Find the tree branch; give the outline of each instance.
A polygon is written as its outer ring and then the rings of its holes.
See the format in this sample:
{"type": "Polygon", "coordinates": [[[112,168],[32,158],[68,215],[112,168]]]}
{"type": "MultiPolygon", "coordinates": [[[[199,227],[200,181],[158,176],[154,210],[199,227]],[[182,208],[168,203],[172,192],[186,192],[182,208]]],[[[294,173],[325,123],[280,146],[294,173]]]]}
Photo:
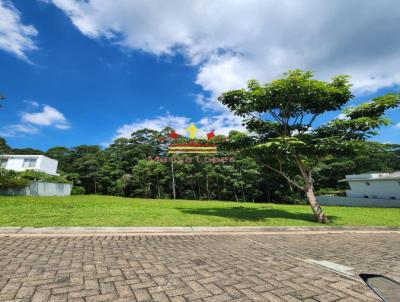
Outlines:
{"type": "Polygon", "coordinates": [[[276,113],[271,110],[270,113],[272,116],[277,122],[282,124],[283,123],[281,119],[280,119],[276,113]]]}
{"type": "Polygon", "coordinates": [[[306,184],[306,187],[308,187],[311,185],[312,188],[313,184],[311,178],[311,174],[312,170],[308,171],[307,170],[305,166],[300,157],[296,154],[295,153],[294,157],[300,171],[300,172],[304,179],[306,184]]]}
{"type": "Polygon", "coordinates": [[[304,131],[307,131],[312,125],[312,124],[319,115],[320,114],[315,114],[311,119],[307,126],[307,130],[304,131]]]}
{"type": "Polygon", "coordinates": [[[303,187],[293,180],[287,175],[282,171],[275,168],[258,159],[256,155],[254,153],[254,156],[255,160],[269,169],[279,174],[283,177],[291,184],[297,188],[302,191],[305,191],[303,187]]]}

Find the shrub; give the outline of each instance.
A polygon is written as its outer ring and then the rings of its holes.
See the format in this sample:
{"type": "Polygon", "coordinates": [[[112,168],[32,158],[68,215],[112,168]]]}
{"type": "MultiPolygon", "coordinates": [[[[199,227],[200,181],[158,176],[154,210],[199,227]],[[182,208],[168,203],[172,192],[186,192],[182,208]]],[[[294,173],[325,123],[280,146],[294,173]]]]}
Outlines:
{"type": "Polygon", "coordinates": [[[17,172],[10,170],[0,169],[0,189],[4,189],[21,188],[28,186],[34,181],[54,183],[72,183],[63,176],[55,176],[49,175],[45,173],[31,170],[29,170],[22,172],[17,172]]]}
{"type": "Polygon", "coordinates": [[[36,171],[30,170],[25,170],[27,171],[20,172],[21,177],[27,179],[34,181],[46,182],[53,183],[72,183],[68,180],[63,176],[56,176],[47,174],[43,172],[36,171]]]}
{"type": "Polygon", "coordinates": [[[26,187],[30,185],[31,181],[21,178],[5,177],[1,177],[0,180],[0,189],[6,189],[21,188],[26,187]]]}
{"type": "Polygon", "coordinates": [[[73,195],[81,195],[85,194],[85,188],[80,186],[73,186],[71,193],[73,195]]]}
{"type": "Polygon", "coordinates": [[[31,181],[31,180],[24,178],[22,178],[20,174],[14,171],[4,169],[0,169],[0,189],[4,189],[21,188],[30,185],[31,181]]]}

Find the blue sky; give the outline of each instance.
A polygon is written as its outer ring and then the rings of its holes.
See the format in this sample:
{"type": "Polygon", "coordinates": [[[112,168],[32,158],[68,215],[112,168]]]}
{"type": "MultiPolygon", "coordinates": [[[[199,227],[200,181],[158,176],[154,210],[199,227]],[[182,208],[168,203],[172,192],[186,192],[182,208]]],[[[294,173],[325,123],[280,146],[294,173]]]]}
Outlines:
{"type": "MultiPolygon", "coordinates": [[[[98,0],[84,1],[66,0],[16,1],[0,0],[0,90],[7,98],[0,112],[0,133],[13,147],[31,147],[43,149],[59,145],[72,146],[83,144],[106,144],[116,137],[129,135],[131,131],[144,127],[159,129],[167,125],[183,130],[191,120],[206,130],[214,129],[225,134],[230,129],[240,129],[240,121],[217,103],[216,97],[224,90],[243,87],[247,79],[256,78],[265,81],[273,79],[289,69],[300,68],[314,70],[319,78],[326,79],[340,73],[351,74],[354,85],[355,104],[388,91],[398,91],[400,77],[399,42],[394,39],[400,26],[400,10],[396,1],[385,1],[366,4],[361,1],[339,1],[324,5],[314,1],[305,1],[299,6],[298,2],[288,1],[282,7],[270,1],[233,1],[229,7],[222,0],[206,6],[206,1],[158,1],[98,0]]],[[[382,142],[400,143],[400,111],[394,110],[388,113],[394,124],[384,129],[376,139],[382,142]]],[[[323,117],[320,122],[336,117],[339,113],[332,113],[323,117]]]]}

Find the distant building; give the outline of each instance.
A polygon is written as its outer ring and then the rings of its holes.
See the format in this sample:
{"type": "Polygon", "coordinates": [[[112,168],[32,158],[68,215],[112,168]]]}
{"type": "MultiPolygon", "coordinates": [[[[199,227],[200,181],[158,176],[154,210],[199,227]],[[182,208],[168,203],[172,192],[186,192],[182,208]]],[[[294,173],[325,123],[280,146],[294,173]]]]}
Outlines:
{"type": "Polygon", "coordinates": [[[350,188],[346,190],[346,197],[342,196],[335,196],[325,195],[317,196],[317,199],[321,205],[340,206],[372,207],[400,208],[400,171],[390,173],[377,173],[373,172],[364,174],[352,175],[346,175],[345,179],[340,180],[340,182],[347,182],[350,188]]]}
{"type": "MultiPolygon", "coordinates": [[[[58,161],[42,155],[0,155],[0,168],[2,168],[19,172],[28,170],[32,170],[58,176],[57,171],[58,161]]],[[[6,188],[0,189],[0,195],[23,196],[67,196],[71,194],[72,187],[72,183],[54,183],[39,181],[33,181],[29,186],[22,188],[6,188]]]]}
{"type": "Polygon", "coordinates": [[[346,175],[346,178],[339,182],[348,182],[350,189],[346,190],[347,197],[362,198],[381,199],[385,199],[400,200],[400,171],[390,173],[372,173],[353,175],[346,175]]]}
{"type": "Polygon", "coordinates": [[[60,175],[57,172],[58,161],[47,157],[43,155],[0,155],[0,168],[2,168],[19,172],[27,170],[33,170],[46,173],[50,175],[60,175]]]}

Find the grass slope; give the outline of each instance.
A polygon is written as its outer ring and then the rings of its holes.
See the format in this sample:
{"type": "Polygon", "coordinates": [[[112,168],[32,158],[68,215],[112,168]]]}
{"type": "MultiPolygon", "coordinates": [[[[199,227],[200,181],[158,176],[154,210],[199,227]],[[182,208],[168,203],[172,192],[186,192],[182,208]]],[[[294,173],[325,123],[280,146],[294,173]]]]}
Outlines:
{"type": "MultiPolygon", "coordinates": [[[[260,204],[212,201],[164,200],[136,199],[107,196],[92,196],[46,197],[10,197],[0,196],[0,226],[32,226],[36,227],[55,226],[303,226],[316,225],[310,207],[299,205],[260,204]]],[[[400,226],[400,209],[340,207],[331,207],[325,206],[324,209],[332,222],[331,225],[365,226],[400,226]]]]}

